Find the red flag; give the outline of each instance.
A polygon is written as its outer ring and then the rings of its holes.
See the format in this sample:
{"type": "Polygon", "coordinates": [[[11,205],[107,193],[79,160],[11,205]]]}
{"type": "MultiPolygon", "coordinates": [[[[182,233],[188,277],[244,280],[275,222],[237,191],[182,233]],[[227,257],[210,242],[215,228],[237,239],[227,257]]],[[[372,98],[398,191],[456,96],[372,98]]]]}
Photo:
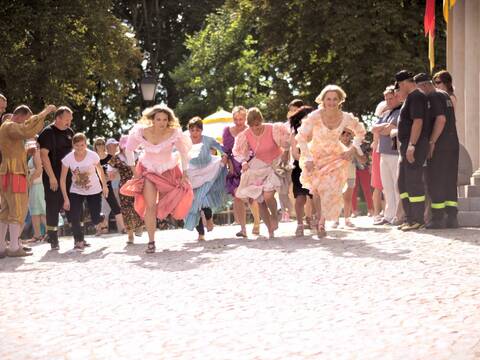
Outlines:
{"type": "Polygon", "coordinates": [[[424,28],[425,36],[429,35],[429,50],[430,70],[433,71],[434,65],[434,49],[435,25],[435,0],[426,0],[425,14],[424,19],[424,28]]]}

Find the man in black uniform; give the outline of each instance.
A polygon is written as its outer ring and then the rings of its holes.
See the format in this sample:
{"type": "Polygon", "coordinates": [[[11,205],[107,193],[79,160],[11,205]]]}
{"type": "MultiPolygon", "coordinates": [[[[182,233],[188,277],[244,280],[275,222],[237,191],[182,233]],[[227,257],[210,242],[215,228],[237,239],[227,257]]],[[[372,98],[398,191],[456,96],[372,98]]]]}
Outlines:
{"type": "Polygon", "coordinates": [[[424,228],[425,194],[423,176],[423,166],[425,162],[428,150],[428,145],[429,127],[427,121],[427,97],[416,86],[413,80],[413,73],[403,70],[395,75],[396,83],[405,100],[400,112],[398,124],[398,138],[400,145],[400,159],[398,184],[400,196],[406,217],[406,222],[398,228],[404,231],[408,231],[424,228]]]}
{"type": "MultiPolygon", "coordinates": [[[[54,123],[46,126],[40,134],[38,140],[40,147],[40,154],[44,171],[42,176],[44,186],[46,206],[46,217],[48,240],[53,250],[59,250],[58,237],[58,223],[60,210],[62,209],[64,200],[59,185],[60,176],[62,165],[61,161],[72,149],[72,140],[74,133],[70,127],[72,119],[72,112],[67,106],[62,106],[56,110],[54,123]]],[[[67,192],[69,192],[71,181],[70,171],[67,180],[67,192]]]]}
{"type": "Polygon", "coordinates": [[[428,103],[428,113],[429,121],[432,125],[432,131],[429,138],[429,149],[427,163],[427,186],[428,192],[431,198],[432,218],[426,227],[432,229],[437,229],[446,227],[451,228],[458,228],[457,213],[457,184],[459,153],[459,142],[456,127],[456,122],[453,104],[448,93],[435,88],[430,77],[426,74],[417,74],[414,79],[419,89],[427,95],[428,103]]]}

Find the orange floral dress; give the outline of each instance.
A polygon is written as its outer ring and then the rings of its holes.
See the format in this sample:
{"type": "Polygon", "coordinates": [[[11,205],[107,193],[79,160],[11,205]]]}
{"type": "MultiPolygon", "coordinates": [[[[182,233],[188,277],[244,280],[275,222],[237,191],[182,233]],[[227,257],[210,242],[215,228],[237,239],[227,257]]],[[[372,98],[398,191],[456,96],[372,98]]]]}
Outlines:
{"type": "Polygon", "coordinates": [[[361,152],[359,149],[366,132],[362,123],[350,113],[342,112],[342,119],[338,127],[334,129],[330,129],[324,125],[321,115],[323,111],[319,109],[309,114],[303,121],[296,136],[296,139],[301,152],[300,161],[300,166],[302,170],[300,181],[304,187],[321,198],[322,214],[327,220],[337,220],[339,216],[343,206],[342,190],[347,180],[350,161],[342,159],[341,156],[347,149],[340,141],[340,136],[345,128],[348,128],[354,132],[355,136],[353,145],[361,152]],[[314,167],[313,171],[308,171],[305,167],[306,161],[313,161],[314,167]]]}

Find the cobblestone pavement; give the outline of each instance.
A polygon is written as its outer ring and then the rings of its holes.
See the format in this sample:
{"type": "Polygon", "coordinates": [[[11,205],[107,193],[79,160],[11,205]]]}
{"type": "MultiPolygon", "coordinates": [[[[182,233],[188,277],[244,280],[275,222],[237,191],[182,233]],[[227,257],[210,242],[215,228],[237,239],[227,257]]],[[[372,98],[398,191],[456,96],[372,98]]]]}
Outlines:
{"type": "Polygon", "coordinates": [[[392,359],[480,359],[480,229],[425,231],[406,234],[391,228],[370,226],[370,218],[357,218],[357,230],[333,229],[327,238],[320,240],[313,236],[294,238],[295,223],[280,224],[279,239],[235,239],[236,226],[217,227],[207,235],[208,242],[196,243],[195,234],[184,230],[158,232],[158,254],[144,255],[146,238],[138,240],[139,244],[127,247],[123,236],[88,238],[92,245],[82,254],[71,251],[72,239],[64,238],[59,253],[50,252],[46,244],[35,246],[33,256],[23,259],[0,259],[0,360],[49,359],[392,359]]]}

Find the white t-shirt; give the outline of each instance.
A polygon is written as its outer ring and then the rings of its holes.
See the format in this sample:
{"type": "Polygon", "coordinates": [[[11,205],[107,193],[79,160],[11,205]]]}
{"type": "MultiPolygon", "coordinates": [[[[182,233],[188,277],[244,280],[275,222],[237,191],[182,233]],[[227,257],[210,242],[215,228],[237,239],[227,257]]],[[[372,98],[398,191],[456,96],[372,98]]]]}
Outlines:
{"type": "Polygon", "coordinates": [[[72,173],[72,182],[70,192],[82,195],[92,195],[100,193],[103,190],[98,176],[96,172],[96,165],[100,163],[100,159],[97,153],[87,149],[87,153],[84,159],[80,162],[76,160],[73,151],[66,155],[62,160],[62,164],[70,169],[72,173]]]}

